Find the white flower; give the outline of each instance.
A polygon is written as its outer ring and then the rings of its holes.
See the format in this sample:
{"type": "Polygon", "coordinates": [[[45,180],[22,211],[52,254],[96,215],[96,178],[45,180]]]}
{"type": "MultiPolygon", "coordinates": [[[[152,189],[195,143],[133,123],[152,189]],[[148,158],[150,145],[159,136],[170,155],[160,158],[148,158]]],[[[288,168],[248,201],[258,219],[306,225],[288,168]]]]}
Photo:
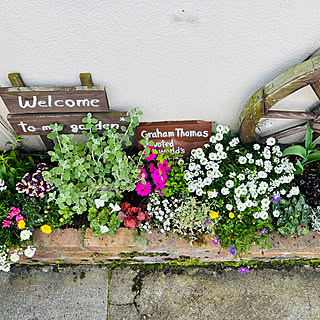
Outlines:
{"type": "Polygon", "coordinates": [[[245,180],[245,175],[241,173],[236,177],[241,181],[245,180]]]}
{"type": "Polygon", "coordinates": [[[280,215],[280,211],[278,210],[274,210],[273,213],[274,218],[275,217],[279,217],[280,215]]]}
{"type": "Polygon", "coordinates": [[[203,194],[203,190],[201,189],[197,189],[196,192],[197,196],[202,196],[203,194]]]}
{"type": "Polygon", "coordinates": [[[254,150],[258,151],[259,149],[260,151],[261,146],[258,144],[254,144],[253,146],[254,150]]]}
{"type": "Polygon", "coordinates": [[[96,199],[94,200],[95,204],[95,205],[97,209],[104,206],[105,205],[105,201],[104,200],[96,199]]]}
{"type": "Polygon", "coordinates": [[[236,177],[236,173],[235,172],[231,172],[229,175],[230,178],[232,178],[236,177]]]}
{"type": "Polygon", "coordinates": [[[184,160],[183,159],[179,159],[178,162],[179,167],[180,166],[184,164],[184,160]]]}
{"type": "Polygon", "coordinates": [[[268,217],[268,212],[264,211],[261,211],[259,214],[259,215],[262,220],[266,220],[268,217]]]}
{"type": "Polygon", "coordinates": [[[223,140],[223,134],[219,132],[216,134],[216,140],[219,141],[223,140]]]}
{"type": "Polygon", "coordinates": [[[209,190],[208,195],[209,198],[213,198],[217,197],[218,194],[216,190],[212,190],[214,191],[210,191],[209,190]]]}
{"type": "Polygon", "coordinates": [[[266,198],[265,198],[261,200],[261,203],[262,207],[268,208],[270,203],[270,200],[266,198]]]}
{"type": "Polygon", "coordinates": [[[100,229],[101,233],[107,233],[109,230],[110,229],[106,226],[104,226],[100,225],[100,229]]]}
{"type": "Polygon", "coordinates": [[[209,158],[212,162],[213,161],[217,160],[217,154],[215,153],[211,153],[209,154],[209,158]]]}
{"type": "Polygon", "coordinates": [[[266,176],[268,176],[266,172],[262,171],[259,171],[258,173],[258,177],[263,179],[266,178],[268,177],[266,176]]]}
{"type": "Polygon", "coordinates": [[[231,180],[227,180],[226,183],[226,187],[231,188],[234,186],[234,182],[231,180]]]}
{"type": "Polygon", "coordinates": [[[10,260],[15,263],[16,262],[20,260],[20,257],[18,253],[16,252],[14,252],[14,253],[10,255],[10,260]]]}
{"type": "Polygon", "coordinates": [[[31,237],[32,233],[30,230],[26,229],[24,231],[23,229],[20,233],[20,237],[22,241],[23,241],[27,240],[31,237]]]}
{"type": "Polygon", "coordinates": [[[231,204],[227,204],[226,207],[227,210],[231,211],[233,207],[231,204]]]}
{"type": "Polygon", "coordinates": [[[36,248],[31,246],[28,246],[24,251],[24,255],[29,258],[32,258],[34,255],[36,251],[36,248]]]}
{"type": "Polygon", "coordinates": [[[221,193],[224,195],[228,195],[230,192],[228,188],[223,187],[221,190],[221,193]]]}
{"type": "Polygon", "coordinates": [[[235,147],[240,141],[239,138],[236,137],[232,139],[229,144],[231,147],[235,147]]]}
{"type": "Polygon", "coordinates": [[[223,126],[222,125],[218,125],[216,128],[217,133],[218,132],[222,132],[223,130],[223,126]]]}
{"type": "Polygon", "coordinates": [[[255,162],[256,165],[259,166],[263,166],[263,160],[261,159],[257,159],[255,162]]]}
{"type": "Polygon", "coordinates": [[[257,219],[261,216],[260,215],[259,212],[254,212],[253,215],[254,218],[257,219]]]}
{"type": "Polygon", "coordinates": [[[245,211],[247,206],[245,205],[247,204],[243,203],[241,201],[237,203],[237,209],[240,211],[245,211]]]}
{"type": "Polygon", "coordinates": [[[275,138],[271,137],[270,137],[266,140],[266,144],[269,146],[271,146],[275,145],[276,141],[275,138]]]}
{"type": "Polygon", "coordinates": [[[212,135],[209,140],[211,143],[216,143],[217,140],[216,139],[215,135],[212,135]]]}
{"type": "Polygon", "coordinates": [[[206,158],[202,158],[200,161],[201,165],[206,165],[208,161],[206,158]]]}
{"type": "Polygon", "coordinates": [[[188,165],[190,166],[187,168],[191,171],[195,170],[196,166],[196,164],[192,162],[188,165]]]}
{"type": "Polygon", "coordinates": [[[245,164],[247,162],[247,158],[243,156],[240,156],[238,160],[240,164],[245,164]]]}
{"type": "Polygon", "coordinates": [[[121,208],[118,204],[114,204],[110,203],[109,206],[110,206],[112,210],[111,209],[111,213],[115,212],[119,212],[121,209],[121,208]]]}
{"type": "Polygon", "coordinates": [[[222,151],[223,149],[223,145],[221,143],[217,143],[215,146],[215,150],[218,151],[222,151]]]}

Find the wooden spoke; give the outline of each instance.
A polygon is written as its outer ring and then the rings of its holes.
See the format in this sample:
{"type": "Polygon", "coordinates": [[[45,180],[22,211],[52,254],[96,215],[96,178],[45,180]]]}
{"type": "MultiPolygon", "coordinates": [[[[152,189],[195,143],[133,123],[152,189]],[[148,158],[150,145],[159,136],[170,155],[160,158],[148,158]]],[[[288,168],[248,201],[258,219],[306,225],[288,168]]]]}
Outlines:
{"type": "Polygon", "coordinates": [[[317,95],[318,99],[320,99],[320,82],[318,81],[315,82],[310,85],[312,88],[315,94],[317,95]]]}
{"type": "Polygon", "coordinates": [[[312,112],[308,112],[288,111],[273,111],[271,110],[264,114],[262,118],[264,119],[269,118],[288,119],[299,119],[312,120],[315,118],[315,114],[312,112]]]}
{"type": "Polygon", "coordinates": [[[264,142],[270,137],[273,137],[278,140],[279,139],[284,138],[297,133],[306,131],[307,122],[302,124],[296,125],[285,129],[259,138],[259,141],[264,142]]]}

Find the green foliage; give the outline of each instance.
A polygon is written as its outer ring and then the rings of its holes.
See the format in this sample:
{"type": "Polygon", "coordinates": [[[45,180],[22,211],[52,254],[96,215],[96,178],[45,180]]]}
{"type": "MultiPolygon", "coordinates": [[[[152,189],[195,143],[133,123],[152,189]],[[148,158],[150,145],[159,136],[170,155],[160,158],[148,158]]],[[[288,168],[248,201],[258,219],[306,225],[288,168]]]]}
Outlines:
{"type": "Polygon", "coordinates": [[[10,192],[15,192],[15,185],[27,171],[34,167],[34,162],[33,158],[29,156],[27,157],[23,157],[19,156],[18,151],[18,143],[23,139],[19,136],[14,136],[14,143],[8,142],[6,144],[12,146],[10,150],[5,149],[0,155],[0,178],[4,180],[10,192]]]}
{"type": "Polygon", "coordinates": [[[304,171],[304,166],[312,162],[320,160],[320,151],[315,149],[317,143],[316,141],[313,145],[312,142],[312,132],[311,127],[309,122],[308,121],[305,142],[305,147],[298,145],[291,146],[287,148],[283,151],[283,156],[293,155],[294,156],[298,156],[302,158],[302,161],[298,160],[297,159],[296,165],[296,169],[295,174],[300,174],[304,171]]]}
{"type": "MultiPolygon", "coordinates": [[[[73,141],[73,134],[67,135],[58,133],[63,129],[63,125],[51,125],[53,132],[47,136],[51,139],[57,139],[58,143],[54,147],[54,151],[49,151],[52,162],[57,162],[57,166],[44,174],[47,180],[57,188],[50,195],[49,201],[54,201],[63,212],[64,219],[71,219],[75,213],[81,214],[90,208],[95,205],[94,200],[106,201],[106,204],[120,200],[124,191],[134,191],[138,175],[137,165],[139,167],[139,162],[136,157],[129,157],[125,152],[123,146],[131,146],[130,136],[134,135],[133,129],[139,124],[138,117],[141,113],[139,109],[135,107],[125,119],[130,124],[121,127],[121,133],[114,128],[106,128],[102,135],[97,134],[97,126],[98,120],[92,117],[90,113],[82,120],[85,125],[85,130],[81,133],[89,139],[85,143],[73,141]]],[[[93,228],[98,231],[98,225],[105,221],[104,217],[90,215],[89,219],[93,228]]],[[[110,223],[116,225],[115,220],[112,215],[106,214],[110,223]]]]}
{"type": "Polygon", "coordinates": [[[285,235],[289,235],[298,234],[296,235],[307,234],[309,231],[309,225],[311,217],[313,211],[311,207],[305,203],[304,197],[302,195],[298,197],[293,197],[288,200],[281,199],[279,203],[272,204],[275,210],[279,210],[280,214],[276,224],[278,230],[281,234],[285,235]]]}
{"type": "Polygon", "coordinates": [[[181,203],[181,207],[175,212],[172,230],[178,233],[183,236],[188,236],[190,239],[190,243],[196,240],[200,234],[208,233],[212,233],[216,224],[211,223],[206,226],[204,224],[209,217],[209,214],[211,210],[210,205],[198,200],[194,197],[188,197],[181,203]]]}
{"type": "Polygon", "coordinates": [[[165,188],[163,191],[163,196],[170,197],[174,195],[174,194],[178,194],[183,196],[189,194],[186,181],[184,177],[184,161],[181,159],[182,155],[172,152],[168,147],[166,152],[158,155],[157,160],[162,163],[164,159],[169,161],[168,165],[171,167],[171,170],[167,172],[167,179],[165,183],[165,188]]]}

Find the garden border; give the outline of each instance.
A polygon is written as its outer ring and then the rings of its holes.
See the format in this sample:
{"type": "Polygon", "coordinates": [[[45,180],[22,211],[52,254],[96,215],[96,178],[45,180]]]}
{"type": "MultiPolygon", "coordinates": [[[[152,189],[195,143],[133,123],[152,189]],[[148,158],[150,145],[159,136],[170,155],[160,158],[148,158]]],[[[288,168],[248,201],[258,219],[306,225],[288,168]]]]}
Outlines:
{"type": "MultiPolygon", "coordinates": [[[[116,263],[141,264],[181,262],[204,263],[232,261],[236,260],[227,251],[213,245],[209,235],[205,235],[191,246],[186,239],[181,239],[179,235],[173,233],[163,234],[154,229],[151,234],[145,233],[140,234],[137,230],[122,228],[118,229],[115,236],[107,235],[96,237],[92,236],[92,229],[69,229],[55,230],[49,235],[43,233],[37,228],[34,233],[34,245],[37,249],[36,253],[31,260],[21,256],[19,263],[23,264],[72,263],[91,264],[102,263],[109,264],[116,263]]],[[[297,237],[285,236],[276,233],[272,233],[269,238],[270,248],[261,250],[261,247],[255,246],[250,250],[251,254],[245,258],[249,260],[269,260],[274,259],[278,260],[289,259],[320,259],[320,234],[316,232],[310,232],[306,235],[297,237]]]]}

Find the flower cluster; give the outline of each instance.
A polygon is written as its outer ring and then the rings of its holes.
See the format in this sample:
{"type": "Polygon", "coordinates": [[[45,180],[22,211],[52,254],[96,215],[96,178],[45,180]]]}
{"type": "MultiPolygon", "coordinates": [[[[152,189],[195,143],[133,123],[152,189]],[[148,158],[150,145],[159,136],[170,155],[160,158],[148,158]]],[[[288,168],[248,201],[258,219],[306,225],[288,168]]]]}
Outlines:
{"type": "Polygon", "coordinates": [[[151,218],[147,211],[143,210],[139,207],[132,207],[130,203],[126,202],[122,203],[120,204],[121,210],[118,214],[119,221],[123,221],[125,226],[129,228],[133,229],[137,228],[148,229],[149,223],[148,223],[151,218]]]}
{"type": "Polygon", "coordinates": [[[46,192],[51,192],[54,188],[48,181],[44,180],[43,171],[46,171],[48,168],[45,163],[41,163],[37,165],[37,171],[31,175],[28,173],[25,174],[22,179],[21,182],[17,183],[16,188],[19,194],[20,193],[25,193],[31,197],[38,197],[42,198],[44,197],[46,192]]]}
{"type": "Polygon", "coordinates": [[[10,270],[10,263],[9,265],[8,260],[9,248],[4,245],[0,245],[0,271],[9,272],[10,270]]]}
{"type": "Polygon", "coordinates": [[[152,220],[154,225],[159,229],[161,233],[163,233],[171,231],[174,221],[175,213],[179,211],[181,207],[181,200],[175,197],[171,198],[164,198],[158,193],[152,193],[149,198],[147,208],[149,213],[150,212],[152,216],[152,220]]]}
{"type": "Polygon", "coordinates": [[[153,186],[155,191],[160,191],[165,189],[165,183],[167,179],[167,173],[172,169],[169,165],[167,160],[153,162],[156,158],[156,154],[152,151],[156,149],[152,146],[147,146],[146,149],[149,149],[149,155],[145,154],[145,150],[143,155],[145,160],[147,161],[146,169],[144,168],[137,168],[140,170],[139,177],[139,182],[136,187],[136,191],[139,195],[143,196],[147,196],[151,193],[153,186]],[[151,181],[146,181],[150,177],[152,178],[151,181]]]}
{"type": "Polygon", "coordinates": [[[17,229],[21,229],[19,230],[25,229],[26,224],[25,222],[25,218],[20,214],[20,210],[19,208],[11,207],[10,210],[9,214],[2,222],[2,228],[11,228],[9,227],[15,225],[17,229]]]}
{"type": "Polygon", "coordinates": [[[7,185],[6,187],[5,182],[3,179],[0,179],[0,192],[1,192],[7,189],[7,185]]]}

